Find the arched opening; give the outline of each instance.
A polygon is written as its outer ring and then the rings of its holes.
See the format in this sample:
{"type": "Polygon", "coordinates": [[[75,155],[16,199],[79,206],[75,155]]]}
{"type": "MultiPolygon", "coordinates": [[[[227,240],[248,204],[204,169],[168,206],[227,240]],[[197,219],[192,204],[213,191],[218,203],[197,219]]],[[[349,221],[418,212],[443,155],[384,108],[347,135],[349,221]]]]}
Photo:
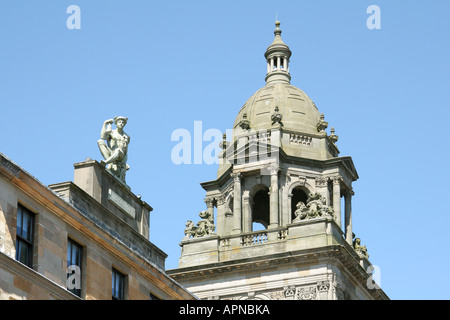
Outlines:
{"type": "Polygon", "coordinates": [[[303,202],[305,205],[308,198],[307,194],[299,187],[295,187],[292,192],[291,203],[291,219],[294,220],[295,218],[295,214],[293,213],[297,210],[296,206],[298,203],[299,202],[303,202]]]}
{"type": "MultiPolygon", "coordinates": [[[[267,228],[270,222],[270,203],[269,190],[266,186],[264,188],[256,192],[253,197],[252,206],[252,224],[256,227],[258,226],[253,223],[258,223],[267,228]]],[[[261,230],[260,226],[258,229],[261,230]]]]}

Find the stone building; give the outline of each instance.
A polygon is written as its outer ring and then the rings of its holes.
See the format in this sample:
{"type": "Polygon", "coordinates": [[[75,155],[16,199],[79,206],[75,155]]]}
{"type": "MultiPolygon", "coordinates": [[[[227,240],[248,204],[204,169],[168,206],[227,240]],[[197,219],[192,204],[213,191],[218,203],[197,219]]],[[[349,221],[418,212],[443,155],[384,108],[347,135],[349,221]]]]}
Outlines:
{"type": "Polygon", "coordinates": [[[326,131],[328,124],[312,100],[300,89],[292,85],[289,67],[291,51],[281,38],[280,22],[276,22],[275,37],[265,53],[267,64],[266,84],[248,99],[238,113],[233,126],[233,135],[229,142],[224,135],[217,179],[200,184],[206,192],[206,210],[200,213],[200,222],[186,222],[185,236],[181,242],[181,254],[179,268],[167,271],[172,277],[201,299],[230,299],[235,300],[258,299],[300,299],[305,300],[368,299],[388,299],[387,295],[372,280],[367,250],[354,235],[351,200],[354,194],[351,184],[359,178],[351,157],[339,155],[338,138],[332,127],[329,135],[326,131]]]}
{"type": "Polygon", "coordinates": [[[88,160],[75,164],[74,181],[45,186],[35,178],[1,153],[0,156],[0,300],[23,299],[37,299],[41,300],[54,299],[97,299],[101,300],[120,299],[138,300],[153,299],[175,300],[196,299],[194,296],[165,273],[165,264],[166,254],[149,241],[149,219],[152,208],[139,197],[133,194],[128,186],[113,175],[103,164],[93,160],[88,160]]]}

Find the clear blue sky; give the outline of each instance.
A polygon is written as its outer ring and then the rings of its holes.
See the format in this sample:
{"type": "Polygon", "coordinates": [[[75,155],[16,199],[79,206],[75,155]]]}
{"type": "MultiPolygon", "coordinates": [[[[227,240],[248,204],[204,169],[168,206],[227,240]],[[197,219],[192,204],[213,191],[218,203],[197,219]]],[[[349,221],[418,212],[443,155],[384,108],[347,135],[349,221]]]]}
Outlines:
{"type": "Polygon", "coordinates": [[[449,1],[385,1],[381,0],[313,1],[78,1],[18,1],[0,0],[0,105],[2,124],[0,132],[0,150],[46,185],[73,180],[73,164],[89,157],[102,160],[97,145],[103,121],[120,114],[130,118],[125,129],[131,136],[127,181],[131,188],[153,207],[150,240],[168,254],[166,269],[176,269],[186,220],[199,220],[197,212],[205,210],[204,192],[199,183],[215,179],[218,166],[205,164],[175,165],[171,160],[172,132],[180,127],[193,132],[194,121],[202,121],[203,131],[212,128],[224,131],[231,128],[238,111],[247,99],[264,84],[266,65],[263,53],[272,40],[276,14],[281,22],[282,36],[293,52],[290,67],[293,84],[307,93],[339,136],[340,156],[352,156],[360,178],[354,185],[353,210],[353,230],[368,248],[371,262],[380,267],[381,286],[392,299],[448,299],[450,250],[450,226],[449,145],[447,123],[450,118],[450,86],[449,1]],[[366,25],[368,5],[378,5],[381,10],[381,30],[369,30],[366,25]],[[81,29],[69,30],[66,25],[68,5],[77,4],[81,10],[81,29]]]}

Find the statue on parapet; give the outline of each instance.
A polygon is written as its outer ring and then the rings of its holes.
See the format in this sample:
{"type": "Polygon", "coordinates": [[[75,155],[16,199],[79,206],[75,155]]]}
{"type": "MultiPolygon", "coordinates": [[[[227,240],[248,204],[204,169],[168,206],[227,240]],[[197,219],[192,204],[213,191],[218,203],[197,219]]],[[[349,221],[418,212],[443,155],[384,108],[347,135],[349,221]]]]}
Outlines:
{"type": "Polygon", "coordinates": [[[215,231],[214,218],[209,211],[205,210],[200,212],[199,215],[202,219],[195,225],[190,219],[186,223],[186,227],[184,231],[185,235],[184,240],[186,240],[192,237],[197,238],[205,236],[214,234],[215,231]]]}
{"type": "Polygon", "coordinates": [[[369,257],[369,255],[367,251],[367,247],[365,245],[361,245],[361,239],[359,238],[355,238],[353,241],[353,246],[355,250],[359,255],[364,257],[368,259],[369,257]]]}
{"type": "Polygon", "coordinates": [[[116,177],[125,183],[125,174],[129,167],[127,160],[128,146],[130,142],[130,137],[123,129],[127,123],[128,118],[120,116],[117,116],[113,119],[109,119],[104,122],[101,130],[100,139],[98,141],[98,145],[101,153],[104,158],[101,162],[105,164],[107,169],[116,177]],[[116,126],[116,129],[112,129],[113,122],[116,126]]]}

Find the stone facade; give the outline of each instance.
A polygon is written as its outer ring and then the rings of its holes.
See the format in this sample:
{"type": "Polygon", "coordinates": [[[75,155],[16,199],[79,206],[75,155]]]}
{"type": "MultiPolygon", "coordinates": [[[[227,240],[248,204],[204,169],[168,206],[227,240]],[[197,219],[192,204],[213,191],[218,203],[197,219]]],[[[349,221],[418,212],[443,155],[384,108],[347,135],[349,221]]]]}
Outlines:
{"type": "Polygon", "coordinates": [[[112,298],[112,271],[117,269],[124,277],[124,298],[136,300],[156,298],[163,299],[197,299],[193,295],[172,279],[166,275],[164,263],[167,255],[149,241],[149,218],[151,207],[131,192],[129,188],[115,178],[98,162],[91,160],[75,164],[75,183],[71,182],[60,183],[46,187],[28,173],[5,156],[0,153],[0,300],[19,299],[96,299],[108,300],[112,298]],[[24,208],[34,216],[32,247],[32,264],[28,266],[16,260],[16,252],[18,239],[17,220],[19,207],[24,208]],[[74,241],[82,247],[81,266],[81,291],[78,296],[67,290],[68,241],[74,241]]]}

